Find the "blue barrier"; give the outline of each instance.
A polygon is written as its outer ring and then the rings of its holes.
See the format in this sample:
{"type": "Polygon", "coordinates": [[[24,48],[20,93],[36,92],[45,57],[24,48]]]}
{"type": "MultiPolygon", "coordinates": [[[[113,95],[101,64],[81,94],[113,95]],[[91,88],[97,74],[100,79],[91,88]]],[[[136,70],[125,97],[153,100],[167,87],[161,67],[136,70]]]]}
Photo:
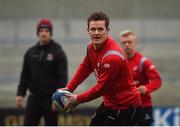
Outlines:
{"type": "Polygon", "coordinates": [[[180,126],[180,107],[154,107],[153,109],[154,121],[154,125],[157,126],[180,126]]]}

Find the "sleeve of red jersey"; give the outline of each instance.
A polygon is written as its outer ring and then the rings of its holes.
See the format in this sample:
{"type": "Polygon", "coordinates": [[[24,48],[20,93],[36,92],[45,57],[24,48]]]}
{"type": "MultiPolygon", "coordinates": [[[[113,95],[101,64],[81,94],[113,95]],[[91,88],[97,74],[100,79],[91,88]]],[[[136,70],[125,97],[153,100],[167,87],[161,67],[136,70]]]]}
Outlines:
{"type": "Polygon", "coordinates": [[[103,59],[102,63],[100,67],[100,72],[99,72],[100,74],[96,84],[91,88],[85,92],[81,94],[78,95],[77,98],[80,103],[87,102],[95,99],[101,96],[108,90],[109,90],[111,84],[115,78],[116,78],[120,68],[121,68],[121,64],[123,60],[118,56],[116,55],[110,55],[103,59]]]}
{"type": "Polygon", "coordinates": [[[75,74],[71,80],[67,85],[66,87],[69,91],[73,92],[78,86],[80,84],[86,79],[93,70],[90,62],[87,56],[86,55],[83,61],[80,65],[78,69],[75,74]]]}
{"type": "Polygon", "coordinates": [[[161,78],[155,66],[152,62],[153,61],[147,60],[146,60],[144,64],[143,71],[144,69],[146,76],[147,74],[148,79],[150,82],[150,83],[145,85],[147,91],[145,91],[150,93],[156,90],[161,86],[162,82],[161,78]]]}

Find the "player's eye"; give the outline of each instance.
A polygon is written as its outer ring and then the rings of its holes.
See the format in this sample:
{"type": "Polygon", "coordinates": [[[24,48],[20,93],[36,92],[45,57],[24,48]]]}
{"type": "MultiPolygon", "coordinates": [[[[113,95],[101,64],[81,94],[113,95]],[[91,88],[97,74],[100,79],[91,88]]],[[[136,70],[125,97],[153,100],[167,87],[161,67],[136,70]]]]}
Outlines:
{"type": "Polygon", "coordinates": [[[97,28],[90,28],[90,31],[95,32],[97,30],[99,32],[103,31],[105,29],[101,27],[97,28]]]}
{"type": "Polygon", "coordinates": [[[96,28],[91,28],[90,31],[95,32],[96,30],[96,28]]]}
{"type": "Polygon", "coordinates": [[[105,29],[101,27],[96,30],[100,31],[103,31],[105,29]]]}
{"type": "Polygon", "coordinates": [[[131,41],[126,42],[129,44],[130,44],[133,42],[131,41]]]}
{"type": "Polygon", "coordinates": [[[127,42],[122,42],[123,45],[127,44],[125,43],[127,42]]]}

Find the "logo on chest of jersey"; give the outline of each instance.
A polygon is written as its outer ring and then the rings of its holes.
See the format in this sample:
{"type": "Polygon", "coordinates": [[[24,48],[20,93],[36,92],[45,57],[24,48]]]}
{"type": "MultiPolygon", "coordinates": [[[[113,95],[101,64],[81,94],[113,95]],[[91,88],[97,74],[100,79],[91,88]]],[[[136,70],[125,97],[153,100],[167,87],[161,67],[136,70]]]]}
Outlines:
{"type": "MultiPolygon", "coordinates": [[[[105,68],[110,68],[110,64],[106,63],[103,65],[105,68]]],[[[97,65],[98,69],[100,67],[100,63],[98,61],[97,65]]]]}
{"type": "Polygon", "coordinates": [[[106,64],[108,63],[104,64],[105,69],[106,68],[110,68],[110,64],[106,64]]]}
{"type": "Polygon", "coordinates": [[[52,53],[48,53],[46,58],[48,61],[52,61],[53,59],[54,58],[52,53]]]}
{"type": "Polygon", "coordinates": [[[94,70],[94,74],[97,80],[98,80],[99,75],[98,74],[97,70],[95,68],[94,70]]]}

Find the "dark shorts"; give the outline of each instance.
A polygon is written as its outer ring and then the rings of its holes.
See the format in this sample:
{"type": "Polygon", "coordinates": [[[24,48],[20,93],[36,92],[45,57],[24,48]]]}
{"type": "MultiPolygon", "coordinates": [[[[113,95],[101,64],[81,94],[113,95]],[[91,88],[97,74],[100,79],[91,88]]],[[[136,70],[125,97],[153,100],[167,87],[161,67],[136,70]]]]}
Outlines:
{"type": "Polygon", "coordinates": [[[141,112],[141,117],[140,115],[141,119],[138,124],[140,126],[151,126],[153,122],[153,118],[152,107],[150,106],[148,107],[142,107],[140,108],[141,112]]]}
{"type": "Polygon", "coordinates": [[[138,121],[140,117],[140,112],[139,108],[129,107],[128,109],[124,110],[114,110],[110,109],[105,106],[103,105],[105,104],[101,104],[101,106],[99,107],[94,115],[90,124],[90,126],[130,126],[137,125],[138,121]]]}

